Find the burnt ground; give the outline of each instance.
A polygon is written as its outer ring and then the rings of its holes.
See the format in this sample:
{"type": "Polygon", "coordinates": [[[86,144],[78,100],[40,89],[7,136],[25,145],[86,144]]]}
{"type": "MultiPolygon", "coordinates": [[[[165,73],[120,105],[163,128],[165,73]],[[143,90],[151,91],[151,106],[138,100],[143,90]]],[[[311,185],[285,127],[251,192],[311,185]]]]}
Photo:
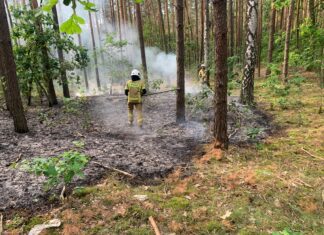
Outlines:
{"type": "MultiPolygon", "coordinates": [[[[14,134],[11,120],[7,112],[0,111],[0,213],[8,213],[15,210],[25,210],[31,212],[50,204],[49,199],[53,193],[57,193],[59,189],[52,189],[49,193],[43,190],[44,177],[37,177],[29,173],[13,167],[12,163],[37,156],[49,157],[58,155],[63,152],[75,149],[90,156],[91,160],[85,170],[85,178],[76,180],[73,185],[84,185],[94,183],[101,179],[108,171],[93,163],[94,161],[132,173],[141,181],[164,177],[176,167],[181,166],[186,166],[194,156],[199,154],[201,144],[208,143],[211,139],[209,123],[212,117],[212,112],[209,99],[204,102],[207,109],[188,111],[188,121],[180,126],[175,123],[175,95],[171,93],[160,95],[145,97],[144,113],[145,127],[141,130],[136,127],[128,128],[126,98],[105,96],[89,97],[85,102],[80,99],[52,109],[44,107],[29,107],[27,114],[30,130],[28,134],[14,134]],[[84,147],[78,148],[72,143],[76,141],[84,143],[84,147]]],[[[240,105],[232,98],[230,108],[229,120],[231,137],[231,143],[243,143],[256,141],[265,138],[270,128],[266,117],[256,110],[250,110],[240,105]]]]}

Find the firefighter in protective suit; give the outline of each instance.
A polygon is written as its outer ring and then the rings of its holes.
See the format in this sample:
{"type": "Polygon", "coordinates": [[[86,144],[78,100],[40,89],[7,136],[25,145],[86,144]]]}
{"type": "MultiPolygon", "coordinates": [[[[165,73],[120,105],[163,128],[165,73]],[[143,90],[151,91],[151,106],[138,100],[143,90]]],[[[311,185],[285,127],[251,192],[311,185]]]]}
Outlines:
{"type": "Polygon", "coordinates": [[[137,113],[137,119],[138,125],[141,129],[143,125],[142,100],[142,95],[146,94],[146,90],[144,82],[141,81],[141,77],[140,72],[136,69],[134,69],[131,73],[131,80],[128,81],[125,87],[125,95],[128,96],[128,117],[129,125],[131,126],[133,125],[134,117],[134,108],[136,109],[137,113]]]}
{"type": "Polygon", "coordinates": [[[198,75],[199,77],[199,79],[202,84],[206,84],[207,80],[207,75],[206,68],[205,64],[202,64],[200,67],[198,75]]]}

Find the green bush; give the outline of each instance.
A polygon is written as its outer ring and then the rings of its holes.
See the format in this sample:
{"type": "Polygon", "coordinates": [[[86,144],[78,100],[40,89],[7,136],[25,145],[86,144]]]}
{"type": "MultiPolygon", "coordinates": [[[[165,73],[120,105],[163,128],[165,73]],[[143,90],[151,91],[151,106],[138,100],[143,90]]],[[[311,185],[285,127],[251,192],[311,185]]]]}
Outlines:
{"type": "Polygon", "coordinates": [[[78,152],[72,151],[68,151],[56,157],[48,158],[41,157],[35,158],[30,161],[26,160],[22,162],[21,168],[37,175],[38,176],[42,175],[47,177],[47,181],[45,182],[46,190],[53,186],[56,186],[62,183],[65,185],[71,183],[75,176],[84,177],[83,171],[89,160],[87,156],[78,152]]]}

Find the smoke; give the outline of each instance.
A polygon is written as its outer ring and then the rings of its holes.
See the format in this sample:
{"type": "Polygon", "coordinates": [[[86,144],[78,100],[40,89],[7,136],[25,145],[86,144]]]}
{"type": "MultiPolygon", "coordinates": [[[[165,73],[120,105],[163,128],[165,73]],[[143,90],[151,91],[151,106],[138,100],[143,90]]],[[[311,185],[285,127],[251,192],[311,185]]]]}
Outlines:
{"type": "MultiPolygon", "coordinates": [[[[119,42],[120,38],[118,31],[118,25],[115,27],[109,22],[105,15],[105,11],[109,11],[105,0],[95,0],[94,2],[98,11],[91,13],[98,61],[100,80],[104,90],[109,90],[112,84],[115,93],[121,93],[123,89],[123,85],[130,77],[131,70],[135,68],[141,70],[141,56],[138,37],[138,32],[136,27],[132,25],[122,25],[121,34],[121,39],[127,41],[127,46],[124,47],[122,51],[107,48],[105,44],[106,36],[114,34],[114,40],[119,42]]],[[[173,53],[166,53],[155,47],[145,47],[146,58],[148,70],[149,81],[160,80],[164,80],[163,88],[176,86],[176,75],[177,71],[176,60],[176,55],[173,53]]],[[[82,45],[88,49],[89,55],[91,60],[87,69],[88,78],[90,87],[90,95],[98,93],[97,89],[94,59],[94,55],[92,41],[89,14],[81,4],[77,4],[76,13],[84,19],[86,23],[81,25],[82,31],[81,35],[82,45]]],[[[73,12],[71,6],[65,6],[60,0],[57,7],[60,24],[69,19],[73,12]]],[[[70,86],[72,90],[77,90],[74,92],[85,93],[85,88],[83,71],[74,71],[80,76],[81,84],[77,84],[72,81],[70,86]]],[[[186,87],[187,91],[197,93],[197,84],[186,74],[186,87]]],[[[75,41],[78,45],[78,39],[77,35],[73,35],[75,41]]],[[[69,58],[68,54],[64,57],[69,58]]]]}

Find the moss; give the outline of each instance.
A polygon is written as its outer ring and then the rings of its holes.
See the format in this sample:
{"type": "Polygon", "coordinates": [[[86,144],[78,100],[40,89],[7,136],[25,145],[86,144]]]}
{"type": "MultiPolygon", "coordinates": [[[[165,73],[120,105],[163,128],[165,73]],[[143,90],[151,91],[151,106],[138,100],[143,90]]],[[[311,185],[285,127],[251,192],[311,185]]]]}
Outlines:
{"type": "Polygon", "coordinates": [[[90,194],[93,194],[99,191],[100,190],[96,187],[78,187],[74,189],[73,194],[76,197],[81,198],[86,196],[90,194]]]}
{"type": "Polygon", "coordinates": [[[34,226],[45,223],[47,221],[44,218],[40,217],[34,217],[30,219],[24,227],[24,232],[27,232],[31,230],[34,226]]]}
{"type": "Polygon", "coordinates": [[[165,203],[165,207],[177,211],[182,210],[189,209],[190,205],[190,203],[188,199],[180,197],[173,197],[165,203]]]}
{"type": "Polygon", "coordinates": [[[135,205],[130,206],[127,211],[126,217],[136,219],[139,223],[143,221],[147,221],[150,216],[155,216],[156,213],[153,210],[149,209],[142,208],[141,206],[135,204],[135,205]]]}

